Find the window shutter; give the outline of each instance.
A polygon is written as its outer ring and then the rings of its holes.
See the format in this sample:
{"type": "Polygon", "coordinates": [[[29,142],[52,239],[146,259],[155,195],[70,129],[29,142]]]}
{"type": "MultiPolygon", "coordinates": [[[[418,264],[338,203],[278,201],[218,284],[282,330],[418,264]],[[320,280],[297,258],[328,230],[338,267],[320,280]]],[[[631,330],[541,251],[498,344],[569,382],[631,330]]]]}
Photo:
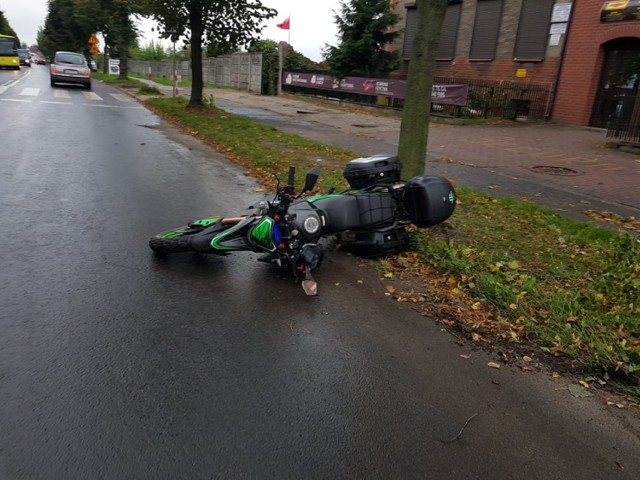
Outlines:
{"type": "Polygon", "coordinates": [[[450,60],[455,57],[455,53],[459,23],[462,3],[456,3],[450,2],[446,12],[440,36],[437,54],[437,60],[450,60]]]}
{"type": "Polygon", "coordinates": [[[413,44],[417,31],[417,11],[415,7],[409,7],[408,5],[406,13],[406,21],[404,34],[403,53],[403,59],[410,59],[412,55],[413,49],[413,44]]]}
{"type": "Polygon", "coordinates": [[[517,60],[542,60],[545,56],[549,28],[553,5],[555,0],[523,0],[515,46],[514,51],[514,58],[517,60]]]}
{"type": "Polygon", "coordinates": [[[476,60],[493,60],[495,57],[501,19],[503,0],[478,0],[469,58],[476,60]]]}

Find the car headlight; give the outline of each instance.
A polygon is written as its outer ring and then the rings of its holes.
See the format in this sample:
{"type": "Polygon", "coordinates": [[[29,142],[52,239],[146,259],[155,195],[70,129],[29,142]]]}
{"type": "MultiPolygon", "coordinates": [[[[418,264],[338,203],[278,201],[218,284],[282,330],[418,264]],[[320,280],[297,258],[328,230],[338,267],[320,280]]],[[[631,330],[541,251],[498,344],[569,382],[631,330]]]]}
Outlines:
{"type": "Polygon", "coordinates": [[[320,228],[320,223],[317,217],[313,216],[309,216],[304,220],[303,225],[304,231],[308,234],[313,234],[317,233],[320,228]]]}

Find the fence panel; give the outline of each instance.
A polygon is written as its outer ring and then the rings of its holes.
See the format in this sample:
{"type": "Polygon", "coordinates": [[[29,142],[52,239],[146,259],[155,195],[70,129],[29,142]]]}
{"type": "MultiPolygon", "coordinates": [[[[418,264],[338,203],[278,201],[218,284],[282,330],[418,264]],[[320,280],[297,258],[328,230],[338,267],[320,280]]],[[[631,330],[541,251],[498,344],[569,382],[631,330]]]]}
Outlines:
{"type": "MultiPolygon", "coordinates": [[[[262,53],[239,53],[221,57],[215,57],[203,59],[203,83],[221,87],[230,87],[260,94],[262,87],[262,53]]],[[[146,61],[129,59],[129,71],[140,75],[173,79],[174,64],[172,59],[160,61],[146,61]]],[[[192,73],[189,61],[180,61],[175,64],[175,69],[182,80],[192,80],[192,73]]]]}
{"type": "Polygon", "coordinates": [[[608,109],[603,109],[601,121],[606,122],[607,132],[607,137],[613,138],[617,140],[631,142],[640,142],[640,96],[632,95],[620,95],[612,97],[612,101],[607,105],[608,109]]]}

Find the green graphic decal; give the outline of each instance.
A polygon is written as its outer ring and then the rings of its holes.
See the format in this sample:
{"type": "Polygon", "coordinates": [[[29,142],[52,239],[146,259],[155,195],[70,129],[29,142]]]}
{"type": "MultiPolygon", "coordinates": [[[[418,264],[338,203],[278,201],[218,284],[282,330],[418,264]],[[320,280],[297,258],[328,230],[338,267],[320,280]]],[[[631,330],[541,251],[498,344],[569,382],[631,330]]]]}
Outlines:
{"type": "Polygon", "coordinates": [[[199,226],[205,228],[210,226],[220,220],[220,217],[210,217],[208,218],[202,219],[192,222],[193,227],[194,226],[199,226]]]}
{"type": "Polygon", "coordinates": [[[316,201],[325,199],[330,198],[332,198],[341,197],[345,195],[337,194],[329,194],[325,195],[319,195],[308,198],[308,202],[312,203],[316,201]]]}
{"type": "Polygon", "coordinates": [[[175,238],[179,237],[183,235],[183,232],[175,231],[171,231],[173,232],[168,232],[162,235],[162,238],[175,238]]]}
{"type": "Polygon", "coordinates": [[[273,229],[274,221],[269,217],[263,217],[260,221],[251,231],[251,240],[257,245],[272,251],[276,249],[276,247],[273,241],[273,229]]]}

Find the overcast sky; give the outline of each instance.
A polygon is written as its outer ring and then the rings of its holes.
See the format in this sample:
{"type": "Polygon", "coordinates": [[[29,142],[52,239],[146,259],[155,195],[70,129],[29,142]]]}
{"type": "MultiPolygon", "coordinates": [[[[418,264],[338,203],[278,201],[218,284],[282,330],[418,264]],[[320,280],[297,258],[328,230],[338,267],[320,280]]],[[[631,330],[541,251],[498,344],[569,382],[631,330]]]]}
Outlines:
{"type": "MultiPolygon", "coordinates": [[[[337,45],[337,30],[334,20],[334,11],[339,12],[341,0],[262,0],[263,5],[276,9],[278,13],[275,19],[266,22],[262,37],[279,41],[289,41],[296,50],[315,61],[321,60],[321,52],[326,44],[337,45]],[[291,16],[290,31],[279,29],[276,25],[291,16]]],[[[5,16],[23,43],[30,45],[35,44],[38,29],[43,26],[47,13],[47,0],[0,0],[0,10],[4,12],[5,16]]],[[[159,38],[149,30],[154,23],[146,21],[141,24],[142,29],[146,34],[140,41],[141,46],[159,38]]]]}

